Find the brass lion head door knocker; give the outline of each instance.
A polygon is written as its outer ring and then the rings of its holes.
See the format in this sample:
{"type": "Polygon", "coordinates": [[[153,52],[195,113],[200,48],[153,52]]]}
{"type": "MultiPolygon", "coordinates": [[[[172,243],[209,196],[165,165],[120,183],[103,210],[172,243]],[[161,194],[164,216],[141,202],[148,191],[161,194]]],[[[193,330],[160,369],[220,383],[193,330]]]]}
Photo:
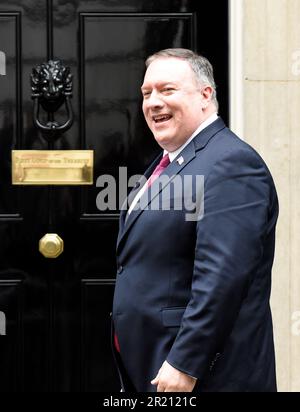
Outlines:
{"type": "Polygon", "coordinates": [[[70,99],[72,96],[72,78],[73,76],[70,72],[70,68],[63,65],[63,63],[59,60],[50,60],[32,69],[31,78],[32,99],[34,100],[34,112],[33,119],[36,126],[43,131],[48,132],[47,135],[52,137],[57,137],[61,134],[56,132],[63,132],[69,129],[73,122],[73,112],[70,99]],[[64,124],[59,124],[54,117],[55,113],[60,109],[63,104],[65,105],[67,119],[64,124]],[[40,120],[40,105],[47,114],[48,121],[44,123],[40,120]]]}

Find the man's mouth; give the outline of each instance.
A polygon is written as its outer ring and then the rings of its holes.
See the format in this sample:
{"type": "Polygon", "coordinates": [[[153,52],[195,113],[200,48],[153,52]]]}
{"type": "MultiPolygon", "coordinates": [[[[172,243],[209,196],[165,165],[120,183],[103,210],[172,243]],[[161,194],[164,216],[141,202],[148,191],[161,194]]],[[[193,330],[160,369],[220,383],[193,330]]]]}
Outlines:
{"type": "Polygon", "coordinates": [[[162,123],[167,121],[171,119],[172,116],[168,114],[164,114],[160,115],[152,116],[152,118],[156,125],[157,124],[162,123]]]}

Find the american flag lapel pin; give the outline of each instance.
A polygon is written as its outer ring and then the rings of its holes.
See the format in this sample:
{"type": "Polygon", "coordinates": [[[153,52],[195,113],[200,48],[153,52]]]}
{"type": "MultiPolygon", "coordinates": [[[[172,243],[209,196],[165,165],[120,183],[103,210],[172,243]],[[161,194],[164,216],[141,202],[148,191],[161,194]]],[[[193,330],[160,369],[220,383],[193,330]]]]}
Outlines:
{"type": "Polygon", "coordinates": [[[178,164],[181,165],[184,163],[184,159],[182,156],[178,158],[177,161],[178,164]]]}

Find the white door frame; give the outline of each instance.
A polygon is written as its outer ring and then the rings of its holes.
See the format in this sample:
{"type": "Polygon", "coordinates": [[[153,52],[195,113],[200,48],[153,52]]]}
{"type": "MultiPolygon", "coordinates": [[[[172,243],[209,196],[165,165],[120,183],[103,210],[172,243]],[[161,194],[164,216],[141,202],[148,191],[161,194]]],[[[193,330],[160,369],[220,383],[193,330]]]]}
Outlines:
{"type": "Polygon", "coordinates": [[[244,84],[243,71],[243,0],[229,0],[229,54],[230,52],[229,61],[229,99],[230,105],[229,109],[230,127],[239,137],[244,138],[244,109],[243,88],[244,84]]]}

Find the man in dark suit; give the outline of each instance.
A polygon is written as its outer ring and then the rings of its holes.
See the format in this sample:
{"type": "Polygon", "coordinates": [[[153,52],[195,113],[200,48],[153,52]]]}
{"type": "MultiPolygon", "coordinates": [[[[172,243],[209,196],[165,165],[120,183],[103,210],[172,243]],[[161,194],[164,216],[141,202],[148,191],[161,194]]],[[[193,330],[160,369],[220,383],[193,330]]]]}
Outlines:
{"type": "Polygon", "coordinates": [[[114,349],[124,390],[173,392],[210,391],[276,391],[275,363],[271,312],[269,302],[278,205],[275,187],[269,171],[260,156],[248,145],[232,133],[217,115],[218,106],[212,68],[208,60],[186,49],[168,49],[151,56],[146,63],[147,69],[142,87],[144,116],[158,144],[165,150],[145,172],[146,183],[136,186],[129,197],[129,210],[122,211],[117,249],[118,271],[113,305],[114,349]],[[204,187],[200,188],[192,179],[203,176],[204,187]]]}

